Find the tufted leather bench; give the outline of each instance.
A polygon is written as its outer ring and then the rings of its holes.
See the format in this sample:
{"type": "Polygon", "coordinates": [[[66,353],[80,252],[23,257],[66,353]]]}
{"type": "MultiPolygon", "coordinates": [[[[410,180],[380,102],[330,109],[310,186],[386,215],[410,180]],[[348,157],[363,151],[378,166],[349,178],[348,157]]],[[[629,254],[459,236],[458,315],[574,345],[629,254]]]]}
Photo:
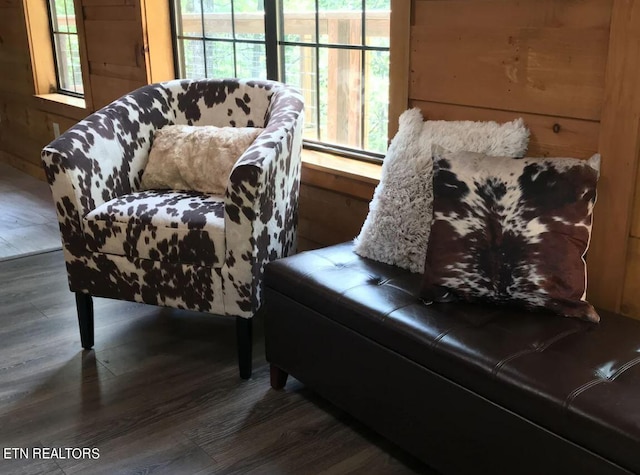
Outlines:
{"type": "Polygon", "coordinates": [[[416,297],[421,277],[398,268],[362,258],[353,253],[351,243],[345,244],[303,253],[269,264],[266,270],[266,356],[272,367],[272,387],[284,387],[287,373],[443,473],[532,474],[601,474],[640,473],[640,322],[604,311],[599,326],[574,319],[491,306],[456,303],[426,306],[416,297]]]}

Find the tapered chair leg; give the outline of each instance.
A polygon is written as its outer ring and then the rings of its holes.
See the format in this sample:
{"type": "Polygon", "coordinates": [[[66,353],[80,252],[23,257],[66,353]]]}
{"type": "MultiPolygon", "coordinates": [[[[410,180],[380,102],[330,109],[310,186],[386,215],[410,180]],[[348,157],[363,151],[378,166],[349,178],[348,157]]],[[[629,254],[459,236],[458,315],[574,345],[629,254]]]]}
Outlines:
{"type": "Polygon", "coordinates": [[[91,295],[79,292],[76,292],[76,303],[81,340],[81,344],[84,349],[89,350],[94,346],[94,325],[93,302],[91,295]]]}
{"type": "Polygon", "coordinates": [[[277,390],[282,389],[285,387],[288,377],[288,373],[271,363],[270,368],[270,383],[272,388],[277,390]]]}
{"type": "Polygon", "coordinates": [[[247,379],[251,378],[252,368],[252,318],[248,318],[236,317],[236,328],[238,352],[239,373],[242,379],[247,379]]]}

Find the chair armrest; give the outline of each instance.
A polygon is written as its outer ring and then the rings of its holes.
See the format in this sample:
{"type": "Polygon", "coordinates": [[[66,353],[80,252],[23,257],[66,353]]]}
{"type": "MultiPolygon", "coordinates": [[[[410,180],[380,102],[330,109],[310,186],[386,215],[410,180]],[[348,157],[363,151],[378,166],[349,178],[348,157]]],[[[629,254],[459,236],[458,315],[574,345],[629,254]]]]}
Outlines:
{"type": "Polygon", "coordinates": [[[125,96],[91,115],[68,130],[44,148],[41,155],[47,179],[51,187],[65,247],[79,252],[87,247],[83,244],[82,217],[103,203],[138,189],[155,130],[170,122],[170,117],[166,94],[160,86],[145,86],[125,96]]]}
{"type": "Polygon", "coordinates": [[[266,263],[272,260],[289,255],[295,251],[296,239],[298,199],[299,194],[304,107],[302,98],[298,91],[283,85],[272,97],[267,126],[252,145],[242,156],[233,168],[225,196],[226,257],[223,269],[225,311],[227,315],[251,318],[261,305],[262,277],[266,263]]]}

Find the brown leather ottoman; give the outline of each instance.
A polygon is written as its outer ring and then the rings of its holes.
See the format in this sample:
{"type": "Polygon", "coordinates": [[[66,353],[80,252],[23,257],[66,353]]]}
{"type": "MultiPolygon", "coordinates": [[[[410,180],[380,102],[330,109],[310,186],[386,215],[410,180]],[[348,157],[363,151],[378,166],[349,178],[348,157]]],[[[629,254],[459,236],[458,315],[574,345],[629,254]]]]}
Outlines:
{"type": "Polygon", "coordinates": [[[600,325],[561,317],[490,306],[455,303],[426,306],[416,297],[421,276],[356,256],[348,243],[301,254],[269,264],[266,270],[266,356],[272,367],[272,386],[283,387],[287,373],[443,473],[538,474],[601,474],[640,473],[640,322],[603,311],[600,325]]]}

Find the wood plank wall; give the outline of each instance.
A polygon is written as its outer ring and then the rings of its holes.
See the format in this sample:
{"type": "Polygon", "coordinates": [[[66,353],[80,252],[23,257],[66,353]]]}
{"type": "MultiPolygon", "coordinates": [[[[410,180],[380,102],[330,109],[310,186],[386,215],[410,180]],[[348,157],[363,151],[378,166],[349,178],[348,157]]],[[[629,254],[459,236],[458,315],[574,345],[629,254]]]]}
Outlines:
{"type": "MultiPolygon", "coordinates": [[[[425,118],[452,120],[495,120],[501,122],[523,117],[532,132],[529,153],[535,156],[568,156],[586,158],[599,150],[603,159],[592,241],[589,253],[589,299],[596,305],[640,318],[640,198],[636,188],[640,182],[638,167],[640,100],[640,5],[630,0],[412,0],[408,81],[408,106],[422,108],[425,118]]],[[[340,227],[328,233],[329,223],[324,223],[324,215],[348,213],[361,223],[367,212],[355,212],[353,199],[336,193],[329,195],[307,188],[302,202],[316,213],[324,231],[316,230],[317,245],[352,237],[358,226],[340,227]]],[[[307,239],[310,228],[306,221],[302,231],[307,239]]]]}
{"type": "Polygon", "coordinates": [[[52,123],[57,122],[63,131],[77,121],[40,109],[34,96],[35,92],[28,37],[22,0],[2,0],[0,4],[0,160],[40,178],[44,178],[39,159],[41,148],[54,137],[52,123]]]}
{"type": "Polygon", "coordinates": [[[139,6],[135,0],[80,0],[80,4],[83,20],[91,86],[92,102],[96,110],[107,104],[114,99],[147,83],[142,26],[139,6]]]}
{"type": "Polygon", "coordinates": [[[0,5],[0,160],[40,178],[44,178],[40,162],[40,149],[54,138],[54,122],[64,131],[86,115],[128,92],[147,83],[174,78],[170,35],[168,2],[150,2],[148,10],[146,0],[75,0],[77,15],[76,21],[86,56],[87,71],[83,70],[86,104],[85,109],[34,97],[38,93],[45,94],[56,90],[54,74],[34,74],[31,58],[26,12],[32,13],[32,25],[37,24],[38,31],[32,32],[33,48],[39,48],[39,56],[47,56],[49,45],[38,44],[34,37],[49,38],[39,30],[47,24],[45,7],[27,0],[1,0],[0,5]]]}
{"type": "Polygon", "coordinates": [[[640,176],[636,180],[639,144],[638,119],[640,115],[640,4],[631,0],[526,0],[515,2],[500,0],[414,0],[411,32],[411,59],[409,105],[421,107],[426,117],[437,119],[508,120],[522,116],[532,131],[529,155],[587,157],[599,150],[603,157],[598,200],[594,216],[594,232],[588,256],[589,274],[589,299],[596,305],[640,318],[640,224],[640,202],[633,210],[633,199],[640,176]]]}
{"type": "Polygon", "coordinates": [[[85,33],[93,109],[97,110],[117,98],[135,89],[150,83],[173,79],[173,60],[171,52],[171,44],[168,2],[150,2],[147,10],[145,0],[75,0],[79,3],[82,14],[81,20],[85,33]],[[150,56],[150,43],[154,46],[154,57],[150,56]]]}
{"type": "Polygon", "coordinates": [[[523,116],[532,133],[529,151],[531,155],[565,155],[587,157],[598,150],[598,136],[606,69],[611,9],[611,0],[568,1],[564,0],[507,2],[498,0],[462,1],[437,1],[417,0],[415,4],[411,30],[410,104],[421,108],[428,118],[454,120],[461,119],[506,121],[523,116]]]}
{"type": "MultiPolygon", "coordinates": [[[[587,157],[598,150],[603,153],[603,167],[595,216],[594,237],[588,258],[590,269],[590,297],[597,304],[640,318],[640,193],[636,192],[640,177],[637,166],[640,137],[640,1],[621,0],[411,0],[411,27],[395,31],[409,31],[408,67],[405,87],[391,91],[396,98],[402,88],[409,93],[407,103],[392,107],[394,114],[409,106],[421,107],[426,118],[505,121],[522,116],[532,131],[531,155],[587,157]]],[[[89,101],[92,111],[135,87],[173,76],[168,20],[168,10],[155,8],[168,3],[149,0],[75,0],[79,6],[89,70],[89,101]],[[161,54],[149,55],[150,48],[161,54]]],[[[0,0],[0,159],[41,177],[39,151],[53,137],[52,122],[58,122],[63,130],[78,118],[43,106],[32,97],[36,91],[30,58],[23,0],[0,0]]],[[[300,210],[300,245],[301,249],[327,245],[355,238],[367,213],[376,181],[304,166],[300,210]]],[[[403,76],[396,69],[393,76],[403,76]]]]}

